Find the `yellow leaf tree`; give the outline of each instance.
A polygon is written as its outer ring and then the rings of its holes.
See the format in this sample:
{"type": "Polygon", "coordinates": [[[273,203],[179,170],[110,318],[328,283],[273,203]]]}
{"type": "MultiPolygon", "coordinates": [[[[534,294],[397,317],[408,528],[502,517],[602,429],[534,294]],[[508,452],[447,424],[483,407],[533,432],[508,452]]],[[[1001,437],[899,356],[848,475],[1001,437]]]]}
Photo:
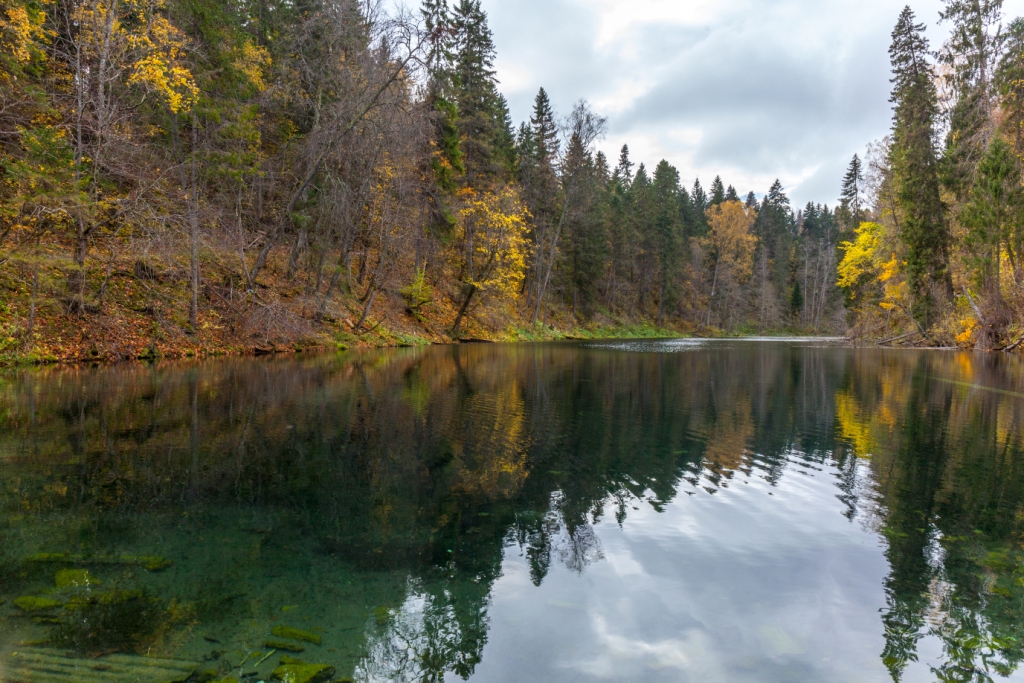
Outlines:
{"type": "Polygon", "coordinates": [[[838,279],[836,284],[845,292],[848,306],[852,307],[866,322],[870,322],[872,316],[880,312],[884,314],[888,323],[893,311],[906,311],[909,295],[902,273],[904,265],[888,242],[884,225],[873,222],[862,222],[856,230],[855,240],[842,242],[839,247],[844,256],[837,268],[838,279]]]}
{"type": "Polygon", "coordinates": [[[474,301],[487,296],[493,299],[512,299],[519,291],[525,276],[528,245],[526,237],[528,212],[515,189],[507,187],[495,192],[477,192],[467,187],[458,194],[461,202],[452,252],[452,260],[460,286],[461,304],[452,329],[452,336],[458,336],[460,326],[474,301]]]}
{"type": "Polygon", "coordinates": [[[751,231],[758,212],[753,208],[748,208],[738,201],[728,201],[717,205],[708,210],[710,230],[708,235],[701,240],[701,245],[711,261],[711,285],[707,308],[707,324],[710,324],[711,313],[716,297],[722,300],[723,310],[736,310],[739,303],[735,298],[740,295],[742,285],[749,281],[753,266],[753,259],[757,244],[757,238],[751,231]]]}

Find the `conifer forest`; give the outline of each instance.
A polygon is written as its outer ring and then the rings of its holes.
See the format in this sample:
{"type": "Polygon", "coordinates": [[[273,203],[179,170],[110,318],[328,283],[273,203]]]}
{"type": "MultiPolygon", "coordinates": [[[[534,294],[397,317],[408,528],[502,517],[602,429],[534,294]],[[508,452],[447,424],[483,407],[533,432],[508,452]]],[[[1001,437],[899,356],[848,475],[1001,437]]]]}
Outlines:
{"type": "Polygon", "coordinates": [[[584,100],[559,113],[541,87],[528,121],[514,122],[495,71],[496,46],[479,0],[426,0],[413,12],[370,0],[0,0],[0,359],[34,361],[93,360],[477,339],[511,340],[607,334],[827,334],[895,344],[1014,350],[1024,339],[1024,20],[1003,17],[1001,0],[946,0],[940,21],[949,38],[930,46],[924,25],[909,7],[892,18],[892,131],[852,160],[833,197],[793,207],[782,184],[737,190],[725,178],[685,179],[671,163],[600,152],[608,120],[584,100]]]}

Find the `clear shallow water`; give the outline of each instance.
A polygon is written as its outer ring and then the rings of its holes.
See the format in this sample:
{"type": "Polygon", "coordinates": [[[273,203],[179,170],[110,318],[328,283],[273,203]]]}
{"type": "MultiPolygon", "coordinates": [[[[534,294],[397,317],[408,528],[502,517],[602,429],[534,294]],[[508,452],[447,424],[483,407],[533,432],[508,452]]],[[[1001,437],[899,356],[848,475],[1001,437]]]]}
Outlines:
{"type": "Polygon", "coordinates": [[[309,358],[38,371],[0,375],[0,600],[0,679],[7,653],[34,642],[93,655],[114,650],[206,660],[205,667],[267,679],[281,652],[254,666],[275,626],[295,627],[322,637],[298,657],[335,666],[337,680],[613,681],[1024,681],[1019,665],[1024,654],[1024,364],[995,355],[853,349],[818,341],[632,342],[427,348],[309,358]],[[15,603],[24,596],[54,600],[49,609],[28,613],[15,603]],[[57,586],[58,572],[70,569],[99,583],[57,586]]]}

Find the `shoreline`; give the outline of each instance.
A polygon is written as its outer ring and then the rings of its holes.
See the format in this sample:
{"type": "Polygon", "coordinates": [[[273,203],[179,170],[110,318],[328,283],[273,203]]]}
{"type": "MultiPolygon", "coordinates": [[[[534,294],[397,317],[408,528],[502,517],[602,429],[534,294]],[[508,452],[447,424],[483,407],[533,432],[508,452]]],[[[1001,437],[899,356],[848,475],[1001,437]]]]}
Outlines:
{"type": "Polygon", "coordinates": [[[233,348],[196,353],[185,352],[117,358],[102,357],[98,358],[35,359],[28,353],[0,359],[0,370],[113,366],[123,364],[150,364],[162,361],[208,361],[218,359],[231,359],[312,355],[433,346],[454,346],[480,344],[528,344],[558,342],[599,341],[669,341],[674,340],[764,342],[827,342],[857,348],[871,348],[897,350],[970,351],[959,347],[917,347],[882,345],[835,335],[794,334],[790,332],[777,334],[733,335],[726,334],[708,335],[644,327],[640,333],[627,327],[602,329],[598,332],[582,329],[565,332],[553,330],[546,335],[534,335],[529,338],[464,338],[460,340],[382,343],[346,345],[306,344],[275,344],[233,348]]]}
{"type": "Polygon", "coordinates": [[[95,356],[56,358],[39,356],[30,350],[0,358],[0,370],[17,369],[89,366],[112,366],[124,363],[152,363],[160,361],[184,361],[328,354],[382,349],[411,348],[431,346],[453,346],[479,344],[521,344],[577,341],[659,341],[670,340],[771,342],[776,341],[820,341],[853,343],[848,338],[831,335],[801,335],[790,332],[774,335],[702,334],[636,325],[591,330],[580,328],[565,332],[553,328],[544,334],[514,337],[496,334],[495,338],[469,337],[457,340],[436,340],[420,339],[415,342],[374,340],[380,343],[331,344],[319,343],[274,343],[249,346],[234,346],[218,349],[184,350],[179,352],[144,354],[123,357],[95,356]]]}

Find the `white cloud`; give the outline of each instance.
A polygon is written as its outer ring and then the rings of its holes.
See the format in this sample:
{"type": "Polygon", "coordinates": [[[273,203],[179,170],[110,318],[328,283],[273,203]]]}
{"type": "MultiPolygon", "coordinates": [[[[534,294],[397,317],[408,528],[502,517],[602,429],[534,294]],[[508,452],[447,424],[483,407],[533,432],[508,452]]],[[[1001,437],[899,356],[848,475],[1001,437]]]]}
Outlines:
{"type": "MultiPolygon", "coordinates": [[[[797,206],[811,200],[834,204],[840,179],[850,157],[887,132],[890,122],[888,49],[890,34],[903,3],[884,0],[822,2],[816,0],[485,0],[498,50],[497,73],[516,120],[527,119],[537,88],[545,86],[557,108],[565,113],[577,99],[585,98],[609,118],[609,137],[601,146],[613,161],[621,144],[628,141],[635,160],[653,166],[663,157],[678,166],[687,185],[698,175],[706,187],[717,173],[742,192],[764,192],[776,176],[784,182],[797,206]]],[[[927,23],[934,48],[942,42],[947,28],[936,26],[942,0],[926,0],[912,4],[920,22],[927,23]]],[[[1007,0],[1004,6],[1008,18],[1024,13],[1024,0],[1007,0]]]]}

